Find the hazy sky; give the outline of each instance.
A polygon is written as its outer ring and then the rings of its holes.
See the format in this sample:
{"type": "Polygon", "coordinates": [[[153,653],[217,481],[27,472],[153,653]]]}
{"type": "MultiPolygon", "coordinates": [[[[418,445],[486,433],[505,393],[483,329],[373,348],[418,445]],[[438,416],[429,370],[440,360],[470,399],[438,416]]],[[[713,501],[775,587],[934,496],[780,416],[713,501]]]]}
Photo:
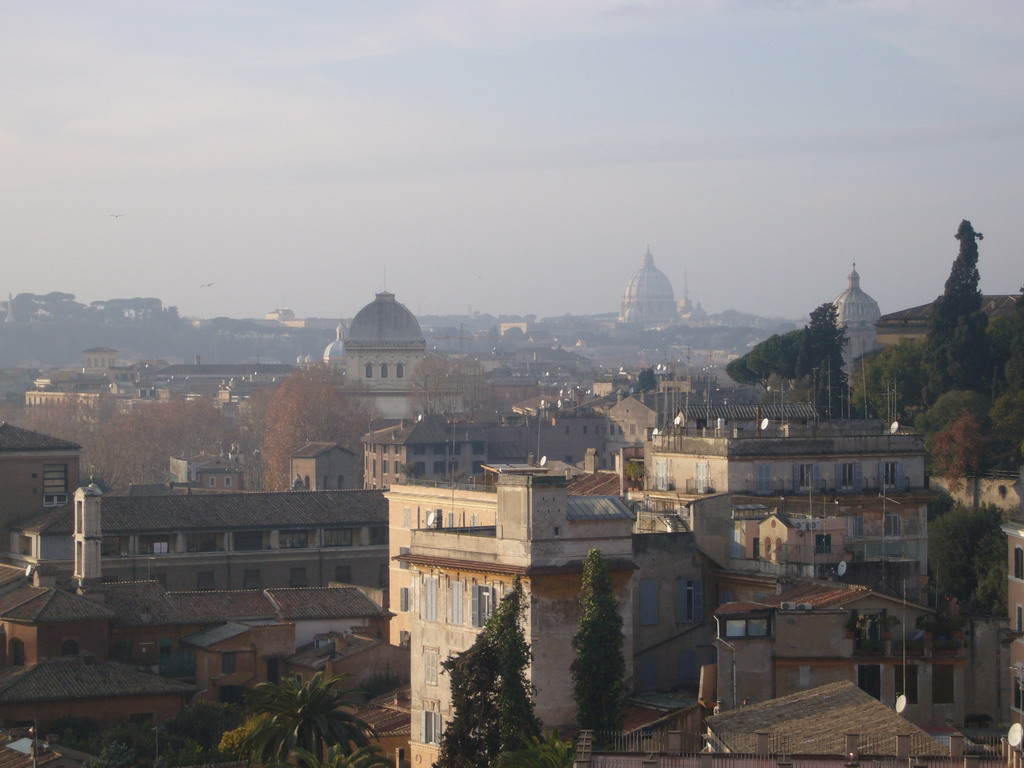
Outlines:
{"type": "Polygon", "coordinates": [[[301,316],[351,316],[386,284],[413,312],[582,313],[617,311],[623,285],[648,245],[681,296],[686,273],[691,296],[713,312],[728,308],[796,318],[843,290],[852,260],[884,313],[928,301],[940,293],[958,246],[952,236],[964,217],[985,233],[980,264],[985,293],[1016,292],[1024,280],[1024,4],[1016,0],[803,0],[446,0],[132,2],[7,0],[0,16],[0,232],[4,258],[0,292],[69,291],[84,300],[153,295],[191,315],[256,316],[285,305],[301,316]]]}

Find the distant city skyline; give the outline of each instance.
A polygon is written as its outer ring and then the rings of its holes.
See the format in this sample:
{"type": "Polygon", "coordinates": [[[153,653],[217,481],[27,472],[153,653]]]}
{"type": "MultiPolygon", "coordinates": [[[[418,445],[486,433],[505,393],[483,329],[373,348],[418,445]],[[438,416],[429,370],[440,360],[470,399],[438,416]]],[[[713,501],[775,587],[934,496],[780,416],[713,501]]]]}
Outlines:
{"type": "Polygon", "coordinates": [[[0,217],[6,258],[0,293],[67,291],[83,301],[153,295],[188,316],[257,317],[282,306],[302,317],[350,317],[385,287],[416,314],[590,314],[618,312],[623,286],[649,248],[681,299],[686,274],[690,296],[712,314],[726,309],[796,319],[843,291],[853,261],[883,314],[927,302],[940,294],[958,247],[953,235],[964,217],[985,234],[979,265],[984,293],[1016,293],[1024,282],[1024,222],[1018,211],[1024,178],[1023,52],[1024,10],[1018,3],[893,0],[752,3],[739,0],[563,0],[263,3],[237,0],[211,4],[16,2],[6,5],[0,37],[0,159],[0,217]]]}

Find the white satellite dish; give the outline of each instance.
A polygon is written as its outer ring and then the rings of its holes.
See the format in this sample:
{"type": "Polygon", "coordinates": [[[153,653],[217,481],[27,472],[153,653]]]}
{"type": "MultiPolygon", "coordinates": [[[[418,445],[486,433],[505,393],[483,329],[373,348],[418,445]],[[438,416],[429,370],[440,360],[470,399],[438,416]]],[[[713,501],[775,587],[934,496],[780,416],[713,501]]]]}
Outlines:
{"type": "Polygon", "coordinates": [[[438,518],[438,512],[435,510],[428,511],[426,519],[428,528],[435,528],[438,518]]]}
{"type": "Polygon", "coordinates": [[[545,455],[546,456],[542,456],[539,462],[539,466],[543,467],[546,466],[547,460],[547,456],[545,455]]]}
{"type": "Polygon", "coordinates": [[[846,574],[847,568],[847,562],[844,560],[838,563],[837,568],[837,575],[842,576],[846,574]]]}
{"type": "Polygon", "coordinates": [[[767,429],[770,423],[769,419],[765,416],[760,423],[760,428],[762,431],[767,429]]]}
{"type": "Polygon", "coordinates": [[[906,709],[908,701],[905,695],[902,694],[897,697],[895,704],[895,711],[898,713],[903,713],[906,709]]]}
{"type": "Polygon", "coordinates": [[[680,414],[675,417],[674,422],[675,425],[678,426],[682,423],[682,415],[680,414]]]}
{"type": "Polygon", "coordinates": [[[1009,745],[1016,748],[1020,746],[1022,741],[1022,736],[1024,736],[1024,730],[1020,723],[1014,723],[1009,729],[1007,735],[1007,741],[1009,745]]]}
{"type": "Polygon", "coordinates": [[[654,428],[652,431],[652,435],[655,436],[659,435],[660,433],[658,428],[654,428]]]}
{"type": "Polygon", "coordinates": [[[31,578],[33,574],[34,570],[34,565],[28,564],[25,568],[24,574],[26,578],[31,578]]]}
{"type": "Polygon", "coordinates": [[[900,425],[898,421],[894,421],[890,424],[889,431],[890,435],[895,435],[898,431],[900,425]]]}

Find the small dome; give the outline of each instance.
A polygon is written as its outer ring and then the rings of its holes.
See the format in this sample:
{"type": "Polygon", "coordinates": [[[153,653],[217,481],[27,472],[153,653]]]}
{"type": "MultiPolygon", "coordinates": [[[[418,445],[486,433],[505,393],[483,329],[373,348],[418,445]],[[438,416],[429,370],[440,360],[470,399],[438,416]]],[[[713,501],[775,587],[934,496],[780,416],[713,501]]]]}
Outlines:
{"type": "Polygon", "coordinates": [[[619,319],[624,322],[667,321],[677,318],[677,314],[673,288],[667,276],[653,265],[653,256],[648,248],[645,254],[641,268],[632,274],[625,285],[619,319]]]}
{"type": "Polygon", "coordinates": [[[336,340],[330,343],[324,350],[322,359],[324,363],[329,363],[343,359],[345,353],[344,344],[346,333],[345,327],[343,322],[339,322],[336,331],[336,340]]]}
{"type": "Polygon", "coordinates": [[[832,302],[837,310],[837,319],[840,325],[844,326],[873,324],[879,319],[881,315],[877,302],[860,288],[860,277],[856,270],[854,262],[853,271],[848,275],[849,287],[832,302]]]}
{"type": "Polygon", "coordinates": [[[395,300],[394,294],[386,292],[376,294],[375,300],[360,310],[353,319],[349,329],[346,343],[356,346],[423,346],[425,342],[419,323],[414,316],[406,307],[395,300]]]}

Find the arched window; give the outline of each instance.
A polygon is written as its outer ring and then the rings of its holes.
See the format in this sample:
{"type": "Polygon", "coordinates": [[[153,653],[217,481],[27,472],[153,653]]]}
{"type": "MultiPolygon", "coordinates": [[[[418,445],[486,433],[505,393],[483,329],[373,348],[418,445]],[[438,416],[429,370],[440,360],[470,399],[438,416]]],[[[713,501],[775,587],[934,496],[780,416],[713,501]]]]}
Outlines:
{"type": "Polygon", "coordinates": [[[385,363],[380,365],[380,378],[389,378],[389,367],[387,363],[385,363]]]}
{"type": "Polygon", "coordinates": [[[10,649],[10,654],[11,664],[14,666],[24,666],[25,662],[25,651],[23,641],[17,638],[12,638],[9,645],[10,649]]]}
{"type": "Polygon", "coordinates": [[[77,656],[79,653],[79,643],[74,639],[68,639],[61,644],[60,655],[63,657],[77,656]]]}
{"type": "Polygon", "coordinates": [[[396,378],[404,378],[404,365],[399,362],[396,366],[396,378]]]}
{"type": "Polygon", "coordinates": [[[772,548],[772,541],[770,537],[766,537],[764,543],[765,557],[768,558],[771,556],[772,548]]]}
{"type": "Polygon", "coordinates": [[[372,364],[365,364],[365,378],[373,378],[373,368],[372,364]]]}
{"type": "Polygon", "coordinates": [[[776,554],[777,559],[783,557],[783,544],[781,538],[776,538],[775,544],[776,554]]]}

